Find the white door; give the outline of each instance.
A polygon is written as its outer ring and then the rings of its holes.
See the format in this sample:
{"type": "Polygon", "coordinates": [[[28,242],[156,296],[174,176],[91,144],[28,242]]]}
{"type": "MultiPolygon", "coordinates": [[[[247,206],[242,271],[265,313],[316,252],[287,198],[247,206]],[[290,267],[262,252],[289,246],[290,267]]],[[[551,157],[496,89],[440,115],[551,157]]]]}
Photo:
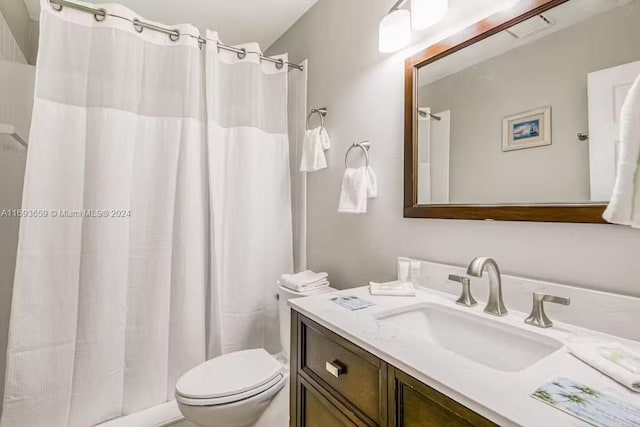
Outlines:
{"type": "Polygon", "coordinates": [[[620,112],[628,92],[635,79],[640,73],[640,61],[626,64],[606,69],[588,74],[589,145],[591,200],[601,202],[610,200],[615,180],[617,162],[619,150],[619,122],[620,112]]]}

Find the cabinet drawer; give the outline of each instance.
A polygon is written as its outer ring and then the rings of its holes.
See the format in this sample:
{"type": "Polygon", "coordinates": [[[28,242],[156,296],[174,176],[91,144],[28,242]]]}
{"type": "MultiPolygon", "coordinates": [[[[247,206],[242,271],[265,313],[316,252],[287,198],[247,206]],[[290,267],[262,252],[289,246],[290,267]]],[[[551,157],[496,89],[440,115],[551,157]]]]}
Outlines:
{"type": "Polygon", "coordinates": [[[300,425],[303,427],[356,427],[356,425],[340,412],[338,408],[333,405],[317,391],[307,383],[301,381],[300,385],[302,416],[300,425]]]}
{"type": "Polygon", "coordinates": [[[322,385],[331,388],[377,425],[384,425],[383,419],[384,415],[381,403],[382,392],[381,383],[386,391],[386,366],[376,357],[346,341],[307,319],[303,319],[301,323],[303,345],[301,354],[300,367],[303,372],[309,375],[322,385]]]}

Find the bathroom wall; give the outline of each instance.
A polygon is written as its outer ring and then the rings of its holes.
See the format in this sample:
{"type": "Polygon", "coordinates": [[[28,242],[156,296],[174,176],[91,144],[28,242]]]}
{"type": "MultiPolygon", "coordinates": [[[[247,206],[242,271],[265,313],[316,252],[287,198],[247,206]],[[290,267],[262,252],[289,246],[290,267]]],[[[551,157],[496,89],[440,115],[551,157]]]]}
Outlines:
{"type": "Polygon", "coordinates": [[[26,63],[27,61],[21,49],[16,40],[8,23],[3,14],[0,8],[0,60],[4,60],[22,63],[26,63]]]}
{"type": "MultiPolygon", "coordinates": [[[[587,20],[420,88],[419,93],[419,106],[431,107],[432,112],[452,111],[450,190],[451,203],[540,202],[583,202],[591,200],[589,168],[589,143],[577,140],[576,133],[588,132],[587,73],[639,60],[640,54],[637,43],[640,38],[640,5],[633,7],[621,7],[595,16],[587,20]],[[502,118],[548,105],[552,107],[552,145],[534,149],[503,152],[501,148],[502,134],[502,118]],[[486,108],[489,98],[491,108],[486,108]]],[[[421,75],[429,75],[431,67],[427,66],[420,70],[421,75]]],[[[455,55],[465,56],[464,50],[455,55]]],[[[517,40],[509,36],[515,45],[517,40]]]]}
{"type": "Polygon", "coordinates": [[[30,19],[26,6],[23,0],[0,0],[0,56],[4,59],[18,62],[34,64],[36,59],[39,28],[38,23],[30,19]],[[3,50],[7,50],[11,46],[12,56],[3,55],[3,50]],[[20,52],[15,52],[13,48],[14,43],[18,48],[20,52]]]}
{"type": "MultiPolygon", "coordinates": [[[[19,228],[19,218],[5,211],[21,207],[22,190],[27,150],[7,135],[0,135],[0,409],[1,409],[4,384],[5,363],[13,284],[19,228]]],[[[35,66],[0,60],[0,123],[14,125],[17,131],[24,139],[28,139],[34,90],[35,66]]]]}
{"type": "Polygon", "coordinates": [[[638,262],[640,231],[612,225],[522,223],[512,222],[406,219],[402,217],[403,195],[403,145],[404,59],[422,46],[414,46],[394,55],[378,54],[378,22],[393,4],[393,0],[321,0],[268,50],[269,55],[288,51],[293,62],[309,58],[308,107],[329,107],[326,123],[333,145],[328,154],[329,168],[308,177],[308,268],[328,271],[335,286],[345,288],[364,284],[371,280],[386,280],[395,277],[395,256],[403,255],[466,266],[473,257],[483,255],[495,257],[504,272],[640,297],[640,268],[638,262]],[[360,216],[336,213],[344,165],[344,154],[349,144],[365,139],[372,140],[371,163],[378,177],[379,198],[369,202],[369,213],[360,216]]]}

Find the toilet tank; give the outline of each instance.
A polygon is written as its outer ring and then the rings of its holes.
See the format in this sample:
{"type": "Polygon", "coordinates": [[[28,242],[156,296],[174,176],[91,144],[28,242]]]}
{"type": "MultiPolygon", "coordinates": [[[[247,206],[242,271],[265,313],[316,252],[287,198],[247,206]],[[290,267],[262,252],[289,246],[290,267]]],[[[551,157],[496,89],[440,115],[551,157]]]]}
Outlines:
{"type": "Polygon", "coordinates": [[[289,356],[290,348],[291,313],[288,304],[288,299],[298,298],[328,293],[336,291],[336,289],[329,287],[303,292],[297,292],[282,286],[278,286],[279,321],[280,329],[280,342],[287,360],[289,356]]]}

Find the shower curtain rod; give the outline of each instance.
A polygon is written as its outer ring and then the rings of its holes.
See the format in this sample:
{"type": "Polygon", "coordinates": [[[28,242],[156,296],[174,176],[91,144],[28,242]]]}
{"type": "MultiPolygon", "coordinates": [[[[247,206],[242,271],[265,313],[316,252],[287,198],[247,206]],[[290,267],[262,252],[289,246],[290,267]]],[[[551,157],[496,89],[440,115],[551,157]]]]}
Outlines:
{"type": "MultiPolygon", "coordinates": [[[[137,19],[132,20],[122,16],[109,13],[104,8],[94,8],[80,4],[65,0],[48,0],[52,8],[56,11],[61,11],[65,6],[74,9],[93,14],[96,21],[101,22],[108,16],[125,20],[131,22],[138,33],[142,32],[144,28],[167,34],[172,41],[176,41],[183,35],[197,39],[201,48],[208,40],[200,36],[195,36],[185,33],[181,33],[177,30],[163,27],[153,24],[144,22],[137,19]]],[[[284,60],[265,56],[261,52],[248,51],[244,48],[238,48],[221,43],[217,41],[217,48],[236,53],[239,59],[243,59],[248,54],[254,54],[259,55],[260,59],[274,63],[278,69],[282,68],[285,64],[290,68],[296,69],[302,71],[304,66],[283,61],[284,60]]]]}

